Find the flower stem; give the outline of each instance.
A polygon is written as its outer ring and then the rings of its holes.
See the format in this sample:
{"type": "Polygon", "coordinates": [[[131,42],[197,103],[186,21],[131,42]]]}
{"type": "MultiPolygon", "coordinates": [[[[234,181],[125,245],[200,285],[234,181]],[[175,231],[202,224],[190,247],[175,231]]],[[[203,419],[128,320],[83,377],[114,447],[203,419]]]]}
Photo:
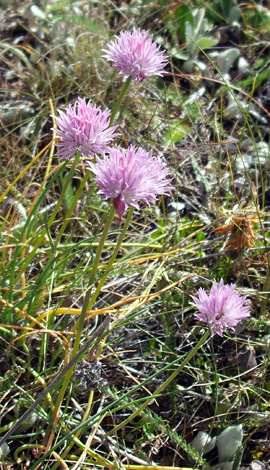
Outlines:
{"type": "MultiPolygon", "coordinates": [[[[86,296],[83,306],[86,305],[86,313],[93,305],[111,269],[116,257],[118,253],[126,232],[134,210],[134,207],[131,207],[130,209],[123,228],[116,245],[114,251],[106,268],[104,275],[98,285],[93,295],[90,300],[86,302],[86,296]]],[[[82,422],[86,421],[91,410],[93,400],[94,396],[94,391],[90,390],[87,408],[86,409],[82,422]]],[[[76,340],[78,335],[78,331],[83,328],[85,319],[85,315],[82,318],[83,308],[78,321],[75,326],[77,330],[76,340]],[[83,321],[80,320],[83,318],[83,321]]],[[[71,442],[65,450],[62,456],[64,459],[73,447],[74,442],[71,442]]],[[[98,250],[100,251],[99,260],[103,248],[106,237],[105,236],[104,242],[100,242],[98,250]]],[[[103,233],[102,239],[103,241],[104,232],[106,236],[109,228],[106,229],[108,221],[110,220],[110,214],[103,233]]],[[[80,428],[75,435],[78,439],[79,438],[84,428],[80,428]]],[[[91,282],[93,270],[94,272],[94,277],[98,266],[98,262],[95,271],[94,269],[94,265],[92,270],[89,283],[91,282]]],[[[58,463],[51,469],[56,470],[58,463]]],[[[73,357],[76,341],[75,341],[72,356],[73,357]]],[[[95,265],[98,255],[97,251],[96,258],[94,264],[95,265]]],[[[88,292],[91,292],[91,289],[88,289],[88,292]]],[[[99,357],[101,352],[99,351],[99,357]]],[[[114,216],[114,211],[112,213],[114,216]]],[[[64,383],[62,388],[63,390],[64,383]]]]}
{"type": "Polygon", "coordinates": [[[91,173],[90,171],[86,171],[85,175],[81,182],[80,186],[76,193],[74,197],[71,205],[66,215],[65,214],[65,219],[63,223],[55,241],[55,248],[58,245],[64,232],[69,220],[73,213],[73,211],[77,203],[78,199],[79,199],[87,181],[88,180],[91,173]]]}
{"type": "MultiPolygon", "coordinates": [[[[78,321],[76,324],[77,328],[76,329],[77,331],[72,353],[71,359],[76,355],[79,349],[80,340],[81,338],[87,311],[89,308],[89,304],[93,305],[95,299],[90,302],[91,292],[91,288],[95,278],[106,238],[114,216],[115,212],[114,206],[112,206],[107,219],[96,255],[89,280],[88,288],[86,292],[83,304],[81,313],[78,321]]],[[[73,371],[73,367],[71,367],[65,376],[65,378],[52,414],[52,422],[54,422],[58,414],[63,398],[71,377],[73,371]]],[[[132,210],[131,210],[127,219],[120,237],[116,246],[113,254],[109,264],[106,270],[107,275],[113,263],[118,252],[132,214],[132,210]]],[[[95,293],[95,298],[96,298],[106,278],[106,275],[102,280],[95,293]]]]}
{"type": "MultiPolygon", "coordinates": [[[[78,352],[83,329],[86,315],[91,295],[91,288],[95,278],[101,256],[104,244],[115,213],[115,209],[113,205],[107,217],[107,219],[100,242],[95,258],[89,280],[88,288],[86,292],[83,304],[81,313],[79,319],[77,323],[77,331],[73,348],[71,358],[72,360],[78,352]]],[[[74,367],[73,365],[67,372],[65,376],[63,384],[59,393],[58,398],[53,411],[51,420],[55,427],[57,418],[63,398],[69,383],[74,367]]]]}
{"type": "MultiPolygon", "coordinates": [[[[163,384],[162,383],[152,395],[158,396],[175,378],[180,372],[189,362],[196,353],[200,348],[205,343],[209,336],[210,333],[208,329],[200,340],[179,366],[163,384]]],[[[107,432],[104,436],[106,439],[106,437],[116,433],[117,431],[125,426],[143,411],[153,400],[152,396],[146,400],[134,413],[121,423],[113,428],[111,431],[107,432]]]]}
{"type": "Polygon", "coordinates": [[[81,313],[79,319],[77,323],[77,331],[74,345],[72,353],[72,357],[77,354],[84,325],[86,315],[90,301],[91,293],[91,287],[94,282],[100,260],[105,242],[115,213],[115,209],[113,205],[109,213],[101,238],[96,254],[89,280],[88,288],[86,292],[83,304],[81,313]]]}
{"type": "Polygon", "coordinates": [[[112,267],[116,257],[119,251],[120,247],[125,235],[132,216],[135,207],[131,207],[130,209],[123,228],[113,252],[113,253],[107,266],[105,270],[105,272],[96,289],[93,295],[89,304],[88,305],[88,310],[90,310],[98,296],[103,286],[112,267]]]}
{"type": "Polygon", "coordinates": [[[111,126],[113,122],[116,114],[120,106],[127,91],[132,79],[131,77],[128,77],[126,81],[125,81],[121,90],[117,101],[112,111],[110,119],[110,124],[111,126]]]}
{"type": "Polygon", "coordinates": [[[48,221],[48,227],[50,228],[53,223],[55,218],[64,199],[68,186],[72,180],[72,179],[74,175],[79,161],[81,156],[80,152],[77,152],[76,154],[70,170],[65,180],[64,179],[64,184],[60,195],[56,205],[52,214],[49,220],[48,221]]]}

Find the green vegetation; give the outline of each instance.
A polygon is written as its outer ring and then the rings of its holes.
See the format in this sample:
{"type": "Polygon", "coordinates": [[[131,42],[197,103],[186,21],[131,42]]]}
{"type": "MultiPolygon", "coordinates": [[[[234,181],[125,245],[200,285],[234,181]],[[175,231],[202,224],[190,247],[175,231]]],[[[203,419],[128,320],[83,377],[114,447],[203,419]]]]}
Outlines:
{"type": "Polygon", "coordinates": [[[269,149],[270,83],[269,54],[270,11],[267,2],[226,0],[174,2],[166,0],[100,1],[43,0],[37,3],[0,0],[2,26],[0,48],[1,65],[0,106],[1,145],[0,173],[0,443],[0,466],[6,469],[126,469],[135,470],[187,468],[200,469],[252,469],[255,460],[266,466],[270,459],[269,432],[270,371],[268,366],[270,346],[269,295],[270,291],[269,224],[270,191],[269,186],[270,153],[269,149]],[[110,201],[101,198],[91,172],[79,154],[70,160],[59,160],[55,143],[55,116],[79,98],[91,99],[98,107],[111,109],[119,134],[114,143],[125,148],[132,144],[161,157],[170,170],[175,189],[155,203],[126,211],[122,220],[112,211],[110,201]],[[168,56],[167,74],[127,84],[122,97],[123,77],[104,57],[104,48],[121,30],[132,31],[133,27],[147,30],[168,56]],[[192,298],[201,286],[209,292],[213,280],[235,284],[251,302],[251,317],[223,335],[210,337],[206,326],[196,321],[192,298]],[[231,446],[231,455],[226,452],[227,441],[231,446]]]}

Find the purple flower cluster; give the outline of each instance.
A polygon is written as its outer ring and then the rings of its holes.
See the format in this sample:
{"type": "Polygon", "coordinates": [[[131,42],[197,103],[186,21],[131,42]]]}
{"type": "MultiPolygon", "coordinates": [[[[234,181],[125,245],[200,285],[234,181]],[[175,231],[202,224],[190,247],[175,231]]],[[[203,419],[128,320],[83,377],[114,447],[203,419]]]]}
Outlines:
{"type": "MultiPolygon", "coordinates": [[[[62,158],[71,159],[79,150],[85,159],[96,156],[96,161],[87,161],[88,166],[95,176],[96,182],[100,188],[99,193],[104,199],[112,199],[118,215],[122,219],[125,211],[130,205],[139,208],[139,200],[149,205],[155,201],[159,195],[166,194],[172,189],[170,173],[160,158],[152,157],[152,153],[130,145],[129,149],[113,148],[109,145],[115,137],[119,135],[116,131],[117,126],[110,126],[110,112],[108,108],[104,111],[84,99],[78,98],[74,105],[68,105],[65,111],[58,110],[59,116],[55,118],[58,127],[53,129],[60,140],[56,143],[59,149],[57,153],[62,158]],[[95,155],[103,155],[103,159],[95,155]]],[[[130,77],[136,81],[142,80],[154,75],[162,75],[167,72],[163,69],[167,64],[167,56],[153,40],[152,36],[148,37],[146,31],[134,28],[132,33],[121,31],[119,35],[108,44],[105,57],[126,77],[130,77]]],[[[215,280],[208,295],[204,289],[200,288],[196,296],[192,296],[193,304],[199,310],[195,315],[197,320],[208,325],[211,330],[212,335],[217,334],[222,336],[225,328],[234,329],[240,321],[250,316],[250,307],[245,305],[247,298],[237,291],[234,284],[225,285],[222,278],[219,284],[215,280]]]]}
{"type": "Polygon", "coordinates": [[[146,31],[134,28],[132,32],[121,31],[119,35],[115,37],[115,40],[110,42],[107,50],[103,50],[106,52],[105,57],[126,77],[130,76],[137,82],[155,75],[161,76],[167,72],[164,69],[168,62],[164,51],[159,51],[160,47],[153,40],[151,35],[149,38],[146,31]]]}
{"type": "Polygon", "coordinates": [[[115,132],[117,126],[110,127],[110,112],[107,108],[103,111],[95,105],[92,105],[90,100],[87,103],[85,99],[78,98],[73,106],[69,104],[65,111],[58,110],[60,116],[55,118],[59,128],[53,128],[60,140],[56,145],[60,150],[55,154],[67,159],[71,159],[79,150],[84,158],[92,157],[97,153],[102,155],[109,150],[109,143],[119,134],[115,132]]]}
{"type": "MultiPolygon", "coordinates": [[[[155,201],[158,195],[165,194],[173,188],[170,184],[169,172],[161,160],[152,156],[152,151],[148,152],[142,149],[131,146],[125,151],[119,148],[110,148],[109,143],[119,134],[115,132],[117,126],[110,127],[110,112],[108,108],[104,111],[84,99],[79,98],[74,105],[69,105],[65,111],[58,110],[60,116],[56,117],[57,127],[53,129],[60,140],[56,143],[59,149],[56,155],[70,160],[79,150],[84,158],[93,157],[98,154],[103,156],[103,159],[96,157],[96,162],[87,162],[94,175],[97,183],[101,188],[99,192],[105,199],[113,199],[116,210],[121,220],[128,206],[140,207],[138,201],[143,201],[148,205],[155,201]]],[[[147,37],[147,32],[134,29],[132,33],[121,31],[118,37],[108,45],[106,57],[126,76],[131,76],[134,80],[138,81],[154,75],[160,75],[167,73],[162,69],[167,63],[166,57],[151,37],[147,37]]]]}
{"type": "Polygon", "coordinates": [[[205,290],[201,288],[198,291],[197,297],[193,296],[192,297],[194,301],[193,305],[197,307],[199,311],[194,317],[199,321],[205,323],[210,327],[213,336],[215,333],[222,337],[224,328],[229,328],[234,329],[240,321],[250,316],[250,307],[244,305],[248,297],[241,295],[241,291],[235,291],[235,284],[225,285],[222,278],[219,285],[215,280],[208,295],[205,290]]]}
{"type": "MultiPolygon", "coordinates": [[[[56,144],[59,150],[56,154],[62,158],[69,159],[73,157],[77,151],[81,152],[82,157],[87,158],[92,157],[96,154],[103,155],[110,150],[109,145],[115,136],[120,135],[116,131],[117,126],[110,126],[110,112],[107,108],[103,111],[95,105],[91,104],[91,101],[86,102],[85,98],[79,98],[73,106],[69,104],[65,111],[58,110],[59,116],[55,116],[57,128],[53,128],[59,140],[56,144]]],[[[132,33],[121,31],[114,42],[109,43],[106,57],[126,76],[130,76],[138,81],[154,75],[161,75],[167,73],[162,69],[167,63],[166,57],[163,51],[159,51],[159,46],[152,40],[152,36],[148,39],[146,31],[136,30],[135,27],[132,33]]]]}
{"type": "Polygon", "coordinates": [[[101,188],[99,192],[102,197],[108,199],[113,198],[115,208],[121,220],[125,211],[128,206],[132,206],[139,208],[138,201],[143,201],[149,205],[155,201],[157,195],[165,194],[174,187],[170,186],[171,178],[168,179],[169,172],[160,159],[152,156],[152,152],[147,152],[141,148],[137,149],[132,145],[126,150],[119,148],[112,148],[109,153],[103,159],[97,158],[96,163],[88,163],[90,168],[95,175],[95,179],[97,183],[101,188]]]}

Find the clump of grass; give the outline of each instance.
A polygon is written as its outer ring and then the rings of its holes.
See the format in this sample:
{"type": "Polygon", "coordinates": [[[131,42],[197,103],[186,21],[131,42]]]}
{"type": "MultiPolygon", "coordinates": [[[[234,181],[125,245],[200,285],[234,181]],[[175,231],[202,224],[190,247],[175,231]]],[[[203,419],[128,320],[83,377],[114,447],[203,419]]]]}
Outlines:
{"type": "Polygon", "coordinates": [[[265,96],[269,77],[266,73],[267,59],[264,43],[252,42],[253,34],[264,37],[268,11],[259,5],[249,4],[257,11],[256,22],[241,5],[237,21],[242,29],[228,20],[236,4],[231,1],[228,17],[222,13],[222,2],[203,6],[191,1],[181,6],[161,2],[112,4],[49,2],[36,10],[26,4],[29,18],[26,22],[15,4],[17,17],[12,23],[6,13],[1,54],[4,76],[1,94],[2,157],[1,162],[1,215],[0,308],[1,438],[10,432],[10,436],[0,449],[0,458],[9,468],[28,467],[33,469],[42,464],[46,468],[88,467],[146,469],[150,466],[208,468],[218,463],[217,448],[205,456],[190,445],[199,430],[215,437],[230,426],[244,425],[242,464],[249,465],[254,458],[268,462],[265,426],[269,396],[269,377],[267,362],[269,347],[268,294],[269,290],[268,223],[268,176],[269,156],[267,122],[269,118],[265,96]],[[120,134],[117,143],[126,148],[131,144],[163,156],[174,178],[175,190],[150,207],[140,207],[122,221],[113,215],[105,233],[109,204],[97,194],[98,187],[80,155],[69,161],[60,161],[56,154],[51,114],[84,96],[103,108],[110,107],[120,134]],[[121,96],[122,78],[102,57],[109,40],[122,29],[132,31],[134,25],[149,30],[169,56],[168,75],[127,85],[121,96]],[[237,283],[252,302],[252,318],[234,333],[207,341],[195,320],[191,298],[201,286],[208,291],[213,280],[237,283]],[[227,52],[232,48],[241,51],[228,69],[215,53],[227,52]],[[199,14],[203,28],[199,35],[189,36],[199,14]],[[192,57],[188,72],[185,63],[192,57]]]}

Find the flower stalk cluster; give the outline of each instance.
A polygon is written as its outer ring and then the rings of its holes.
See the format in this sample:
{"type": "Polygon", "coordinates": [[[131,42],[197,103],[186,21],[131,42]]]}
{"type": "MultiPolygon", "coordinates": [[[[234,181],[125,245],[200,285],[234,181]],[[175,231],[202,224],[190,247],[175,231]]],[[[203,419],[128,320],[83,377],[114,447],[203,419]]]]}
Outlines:
{"type": "MultiPolygon", "coordinates": [[[[131,145],[127,148],[112,147],[113,140],[118,136],[117,125],[112,126],[113,121],[132,80],[138,82],[153,76],[163,76],[166,72],[167,56],[145,31],[134,28],[132,32],[121,31],[108,45],[104,55],[124,77],[125,81],[113,112],[108,109],[103,110],[84,98],[78,98],[74,105],[69,104],[65,111],[59,110],[59,116],[55,117],[57,128],[53,128],[59,140],[56,144],[58,148],[57,155],[64,159],[71,159],[78,151],[86,162],[87,168],[94,176],[101,197],[112,202],[108,216],[93,265],[80,316],[76,325],[76,335],[72,355],[72,359],[77,355],[88,309],[93,305],[118,253],[134,208],[139,209],[141,202],[149,205],[155,202],[159,196],[166,195],[173,189],[171,176],[162,158],[153,156],[152,152],[131,145]],[[124,214],[129,207],[130,211],[114,252],[103,277],[93,294],[91,289],[93,285],[101,257],[104,244],[116,211],[120,219],[124,219],[124,214]]],[[[234,285],[225,285],[222,279],[219,284],[215,280],[208,296],[204,289],[198,289],[198,295],[193,297],[193,304],[199,311],[194,315],[197,320],[208,325],[212,335],[217,334],[222,336],[225,328],[234,329],[240,321],[250,316],[250,309],[246,304],[246,297],[237,292],[234,285]]],[[[165,382],[157,389],[156,394],[161,393],[186,365],[208,338],[208,330],[195,347],[165,382]]],[[[60,407],[74,367],[70,367],[66,376],[53,412],[53,422],[56,427],[60,407]]],[[[137,412],[120,425],[126,424],[151,402],[153,398],[149,398],[137,412]]]]}
{"type": "Polygon", "coordinates": [[[161,159],[152,156],[152,152],[131,146],[127,149],[115,148],[110,147],[112,140],[120,134],[116,132],[117,126],[110,126],[128,88],[131,79],[139,81],[154,75],[162,75],[166,73],[164,67],[167,63],[165,54],[146,32],[134,28],[132,33],[121,31],[114,41],[110,42],[105,56],[128,79],[124,85],[112,114],[107,108],[103,111],[90,101],[86,102],[85,98],[79,98],[73,106],[69,104],[65,111],[59,110],[59,116],[55,118],[58,128],[53,128],[59,140],[56,145],[59,149],[56,155],[66,159],[71,159],[78,150],[84,159],[88,159],[96,157],[96,161],[88,161],[87,165],[94,175],[97,183],[101,188],[99,192],[104,199],[112,199],[117,213],[122,220],[125,211],[130,205],[139,209],[139,200],[149,205],[155,201],[159,195],[166,194],[173,188],[170,182],[169,172],[161,159]]]}
{"type": "MultiPolygon", "coordinates": [[[[70,160],[78,151],[87,162],[87,166],[94,176],[99,188],[100,196],[113,202],[103,232],[93,265],[80,316],[76,324],[76,334],[71,358],[75,358],[78,351],[88,309],[93,305],[116,257],[125,234],[135,206],[138,210],[140,201],[149,205],[156,201],[157,197],[173,189],[169,172],[161,158],[153,157],[152,152],[131,146],[127,149],[115,148],[111,147],[113,139],[118,136],[117,125],[111,125],[132,79],[139,81],[154,75],[161,75],[166,72],[163,69],[167,62],[164,54],[152,39],[147,37],[147,32],[133,29],[133,33],[125,33],[121,32],[116,46],[110,43],[107,58],[127,77],[112,114],[108,109],[102,110],[90,101],[83,98],[78,98],[74,105],[69,104],[64,111],[60,110],[55,118],[58,127],[53,129],[58,139],[56,144],[58,148],[57,155],[63,159],[70,160]],[[130,212],[110,261],[101,282],[92,294],[92,288],[108,232],[116,211],[122,220],[127,207],[131,207],[130,212]]],[[[63,398],[73,371],[72,366],[66,375],[53,412],[52,418],[55,426],[63,398]]],[[[52,440],[54,431],[52,431],[49,441],[52,440]]]]}
{"type": "MultiPolygon", "coordinates": [[[[76,203],[82,192],[89,173],[93,175],[101,197],[111,201],[111,205],[92,267],[80,315],[74,329],[76,333],[71,360],[15,425],[1,440],[2,445],[52,389],[63,379],[62,387],[58,389],[58,394],[51,418],[53,429],[48,428],[42,448],[50,449],[57,427],[61,407],[75,364],[89,347],[96,348],[110,330],[110,320],[108,316],[80,351],[80,344],[87,312],[94,304],[117,256],[135,208],[139,209],[141,202],[149,205],[155,202],[160,195],[167,195],[173,188],[170,173],[161,157],[152,156],[152,152],[131,145],[124,149],[116,146],[112,147],[114,139],[120,135],[117,131],[118,126],[112,124],[132,80],[139,82],[153,76],[162,76],[166,74],[167,56],[145,31],[134,28],[132,32],[121,31],[108,45],[104,56],[124,77],[124,83],[115,106],[112,112],[108,109],[103,110],[84,98],[78,98],[73,105],[69,104],[65,110],[59,110],[55,120],[58,127],[53,129],[58,139],[56,145],[58,149],[56,155],[63,159],[68,160],[75,157],[58,202],[47,225],[50,228],[64,198],[65,192],[73,177],[79,158],[85,159],[88,170],[66,215],[66,219],[56,239],[55,246],[59,243],[76,203]],[[116,212],[122,221],[128,208],[129,211],[110,260],[99,283],[94,290],[95,281],[106,239],[116,212]]],[[[191,351],[181,358],[170,363],[168,367],[177,366],[171,374],[155,391],[155,396],[160,395],[177,376],[186,367],[197,352],[208,340],[209,334],[222,336],[226,328],[234,330],[240,321],[250,317],[250,307],[247,303],[247,297],[237,290],[234,284],[226,284],[222,280],[218,283],[214,281],[209,294],[201,287],[196,296],[192,296],[193,301],[192,305],[198,309],[195,319],[209,327],[191,351]]],[[[105,437],[115,433],[135,418],[152,402],[152,394],[132,414],[106,434],[105,437]]],[[[85,422],[90,411],[93,397],[91,390],[83,422],[85,422]]],[[[61,460],[69,453],[73,444],[69,444],[62,453],[61,460]]],[[[73,442],[80,437],[82,428],[73,435],[73,442]]],[[[105,460],[99,459],[99,463],[109,466],[105,460]]],[[[59,461],[51,469],[56,470],[59,461]]],[[[53,261],[53,252],[48,261],[53,261]]],[[[250,228],[250,239],[254,234],[250,228]]]]}

